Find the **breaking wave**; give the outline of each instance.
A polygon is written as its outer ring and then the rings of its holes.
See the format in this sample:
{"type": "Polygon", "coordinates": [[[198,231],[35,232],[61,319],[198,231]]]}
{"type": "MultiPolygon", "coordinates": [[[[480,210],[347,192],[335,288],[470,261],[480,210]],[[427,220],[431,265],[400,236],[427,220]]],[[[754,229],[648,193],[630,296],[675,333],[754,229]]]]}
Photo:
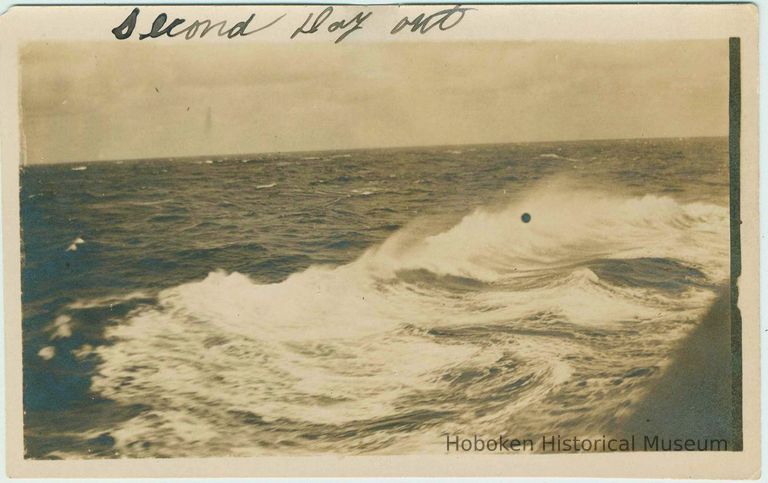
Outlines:
{"type": "Polygon", "coordinates": [[[148,409],[110,431],[123,455],[135,456],[234,455],[340,452],[384,452],[443,451],[443,433],[506,434],[522,437],[558,431],[584,435],[608,431],[642,397],[649,381],[662,372],[671,347],[697,323],[728,276],[728,208],[704,203],[685,204],[666,197],[619,198],[601,193],[537,190],[516,203],[476,210],[454,224],[423,217],[345,266],[313,266],[278,283],[261,284],[240,273],[212,272],[203,280],[160,291],[156,304],[138,309],[107,331],[110,343],[96,349],[100,364],[91,391],[122,404],[143,404],[148,409]],[[523,212],[531,213],[530,223],[520,221],[523,212]]]}

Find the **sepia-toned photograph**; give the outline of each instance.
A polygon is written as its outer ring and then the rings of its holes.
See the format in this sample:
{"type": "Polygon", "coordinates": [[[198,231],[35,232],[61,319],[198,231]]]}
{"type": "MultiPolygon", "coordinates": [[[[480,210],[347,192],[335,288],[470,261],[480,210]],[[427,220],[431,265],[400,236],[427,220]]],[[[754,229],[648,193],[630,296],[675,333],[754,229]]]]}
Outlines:
{"type": "MultiPolygon", "coordinates": [[[[432,36],[356,41],[354,30],[341,39],[293,42],[172,42],[108,40],[29,41],[18,48],[19,208],[24,460],[54,460],[295,456],[357,456],[689,452],[743,452],[742,321],[737,282],[742,265],[739,220],[740,39],[736,38],[649,40],[439,40],[440,23],[432,36]]],[[[275,15],[260,15],[250,25],[265,24],[275,15]]]]}

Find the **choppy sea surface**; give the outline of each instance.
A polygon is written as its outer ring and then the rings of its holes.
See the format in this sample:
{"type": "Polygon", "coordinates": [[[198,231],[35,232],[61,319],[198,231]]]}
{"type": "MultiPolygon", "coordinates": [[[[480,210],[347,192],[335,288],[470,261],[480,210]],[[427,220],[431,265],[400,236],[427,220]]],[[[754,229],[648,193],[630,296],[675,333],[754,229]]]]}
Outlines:
{"type": "Polygon", "coordinates": [[[345,453],[421,453],[445,451],[445,433],[529,436],[544,434],[597,435],[614,431],[668,364],[670,352],[695,327],[729,277],[729,238],[727,138],[602,141],[392,149],[34,166],[21,172],[24,399],[26,456],[32,458],[149,457],[345,453]]]}

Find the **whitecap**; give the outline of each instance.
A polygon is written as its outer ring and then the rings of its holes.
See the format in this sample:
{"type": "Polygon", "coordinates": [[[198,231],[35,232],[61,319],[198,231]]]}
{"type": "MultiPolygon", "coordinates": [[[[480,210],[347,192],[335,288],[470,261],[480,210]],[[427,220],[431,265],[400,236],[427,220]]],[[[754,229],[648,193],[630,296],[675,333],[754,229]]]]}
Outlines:
{"type": "Polygon", "coordinates": [[[71,337],[72,333],[71,317],[65,315],[61,315],[54,320],[52,327],[53,332],[50,338],[52,340],[60,338],[66,338],[71,337]]]}
{"type": "Polygon", "coordinates": [[[51,346],[47,346],[40,349],[40,350],[37,354],[40,358],[47,361],[52,359],[55,355],[56,352],[55,347],[51,346]]]}

